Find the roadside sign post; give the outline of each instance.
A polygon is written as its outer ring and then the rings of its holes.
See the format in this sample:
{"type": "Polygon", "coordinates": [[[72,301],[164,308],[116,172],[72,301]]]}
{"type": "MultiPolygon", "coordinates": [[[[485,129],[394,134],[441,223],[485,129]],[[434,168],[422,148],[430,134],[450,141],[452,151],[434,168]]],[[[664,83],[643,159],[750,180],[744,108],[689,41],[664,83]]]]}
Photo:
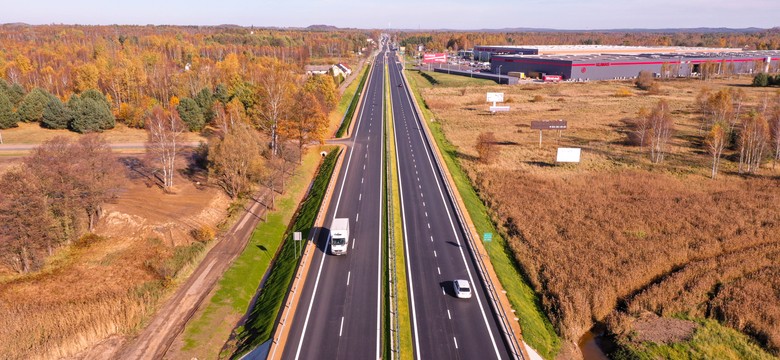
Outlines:
{"type": "Polygon", "coordinates": [[[298,247],[300,243],[302,240],[302,233],[300,232],[294,232],[293,235],[293,239],[295,243],[296,258],[300,257],[300,252],[298,249],[298,247]]]}
{"type": "Polygon", "coordinates": [[[539,130],[539,148],[543,147],[542,146],[542,130],[559,130],[559,138],[561,134],[561,130],[567,129],[567,121],[561,120],[556,121],[531,121],[531,129],[539,130]]]}
{"type": "Polygon", "coordinates": [[[488,92],[486,96],[486,102],[492,102],[493,104],[489,109],[491,113],[495,114],[495,113],[500,111],[505,112],[510,110],[510,106],[497,106],[497,102],[504,102],[504,93],[494,93],[488,92]]]}

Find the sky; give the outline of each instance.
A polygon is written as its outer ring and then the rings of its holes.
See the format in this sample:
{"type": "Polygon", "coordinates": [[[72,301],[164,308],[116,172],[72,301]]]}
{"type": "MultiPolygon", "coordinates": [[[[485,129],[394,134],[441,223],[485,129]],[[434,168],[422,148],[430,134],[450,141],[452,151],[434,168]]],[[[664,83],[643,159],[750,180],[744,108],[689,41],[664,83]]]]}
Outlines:
{"type": "Polygon", "coordinates": [[[117,24],[212,25],[229,24],[264,27],[304,27],[315,24],[368,29],[446,29],[469,30],[525,27],[586,30],[595,29],[636,28],[751,27],[768,28],[780,26],[780,0],[533,0],[192,0],[0,0],[0,23],[56,24],[79,24],[98,25],[117,24]]]}

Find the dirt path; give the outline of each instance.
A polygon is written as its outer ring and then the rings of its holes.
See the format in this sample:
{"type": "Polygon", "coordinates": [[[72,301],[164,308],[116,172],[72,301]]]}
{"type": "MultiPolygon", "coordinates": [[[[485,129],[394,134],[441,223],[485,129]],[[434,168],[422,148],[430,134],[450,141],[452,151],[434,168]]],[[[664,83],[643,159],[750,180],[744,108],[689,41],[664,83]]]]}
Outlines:
{"type": "Polygon", "coordinates": [[[206,256],[198,267],[189,278],[177,291],[157,312],[155,316],[138,337],[132,340],[119,352],[113,357],[125,359],[161,359],[164,355],[176,337],[183,329],[186,324],[235,258],[242,252],[253,230],[260,219],[260,214],[266,210],[261,203],[254,201],[238,222],[226,233],[206,256]]]}

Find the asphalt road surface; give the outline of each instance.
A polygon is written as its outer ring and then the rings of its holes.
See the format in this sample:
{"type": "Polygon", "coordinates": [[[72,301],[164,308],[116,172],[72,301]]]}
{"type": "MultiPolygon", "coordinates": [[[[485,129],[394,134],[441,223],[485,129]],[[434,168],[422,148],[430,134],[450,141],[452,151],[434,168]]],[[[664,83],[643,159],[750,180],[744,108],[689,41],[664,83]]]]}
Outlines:
{"type": "Polygon", "coordinates": [[[366,95],[360,108],[359,113],[336,186],[326,217],[325,228],[329,227],[333,218],[349,218],[350,234],[348,254],[338,256],[327,254],[328,229],[321,231],[317,247],[283,352],[283,359],[378,359],[382,352],[382,259],[384,255],[382,245],[383,173],[383,142],[384,136],[383,115],[384,57],[381,51],[371,67],[372,74],[366,85],[366,95]]]}
{"type": "Polygon", "coordinates": [[[408,287],[409,292],[414,354],[416,359],[507,359],[511,358],[488,300],[469,248],[464,239],[464,229],[459,223],[441,176],[433,160],[434,156],[421,128],[419,117],[414,108],[407,88],[401,77],[401,67],[393,53],[388,58],[398,164],[401,192],[401,204],[404,230],[408,287]],[[466,279],[471,283],[474,296],[470,299],[455,298],[452,283],[453,279],[466,279]]]}

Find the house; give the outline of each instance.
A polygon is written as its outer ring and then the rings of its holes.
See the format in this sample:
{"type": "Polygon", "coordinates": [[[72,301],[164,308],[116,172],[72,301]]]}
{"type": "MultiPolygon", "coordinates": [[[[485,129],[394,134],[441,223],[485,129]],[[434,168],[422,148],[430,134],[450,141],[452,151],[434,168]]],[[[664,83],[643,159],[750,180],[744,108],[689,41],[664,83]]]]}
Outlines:
{"type": "Polygon", "coordinates": [[[335,65],[343,72],[345,78],[351,75],[352,71],[346,64],[339,63],[335,65]]]}
{"type": "Polygon", "coordinates": [[[306,74],[309,75],[317,75],[328,74],[334,66],[332,65],[305,65],[304,68],[306,74]]]}

